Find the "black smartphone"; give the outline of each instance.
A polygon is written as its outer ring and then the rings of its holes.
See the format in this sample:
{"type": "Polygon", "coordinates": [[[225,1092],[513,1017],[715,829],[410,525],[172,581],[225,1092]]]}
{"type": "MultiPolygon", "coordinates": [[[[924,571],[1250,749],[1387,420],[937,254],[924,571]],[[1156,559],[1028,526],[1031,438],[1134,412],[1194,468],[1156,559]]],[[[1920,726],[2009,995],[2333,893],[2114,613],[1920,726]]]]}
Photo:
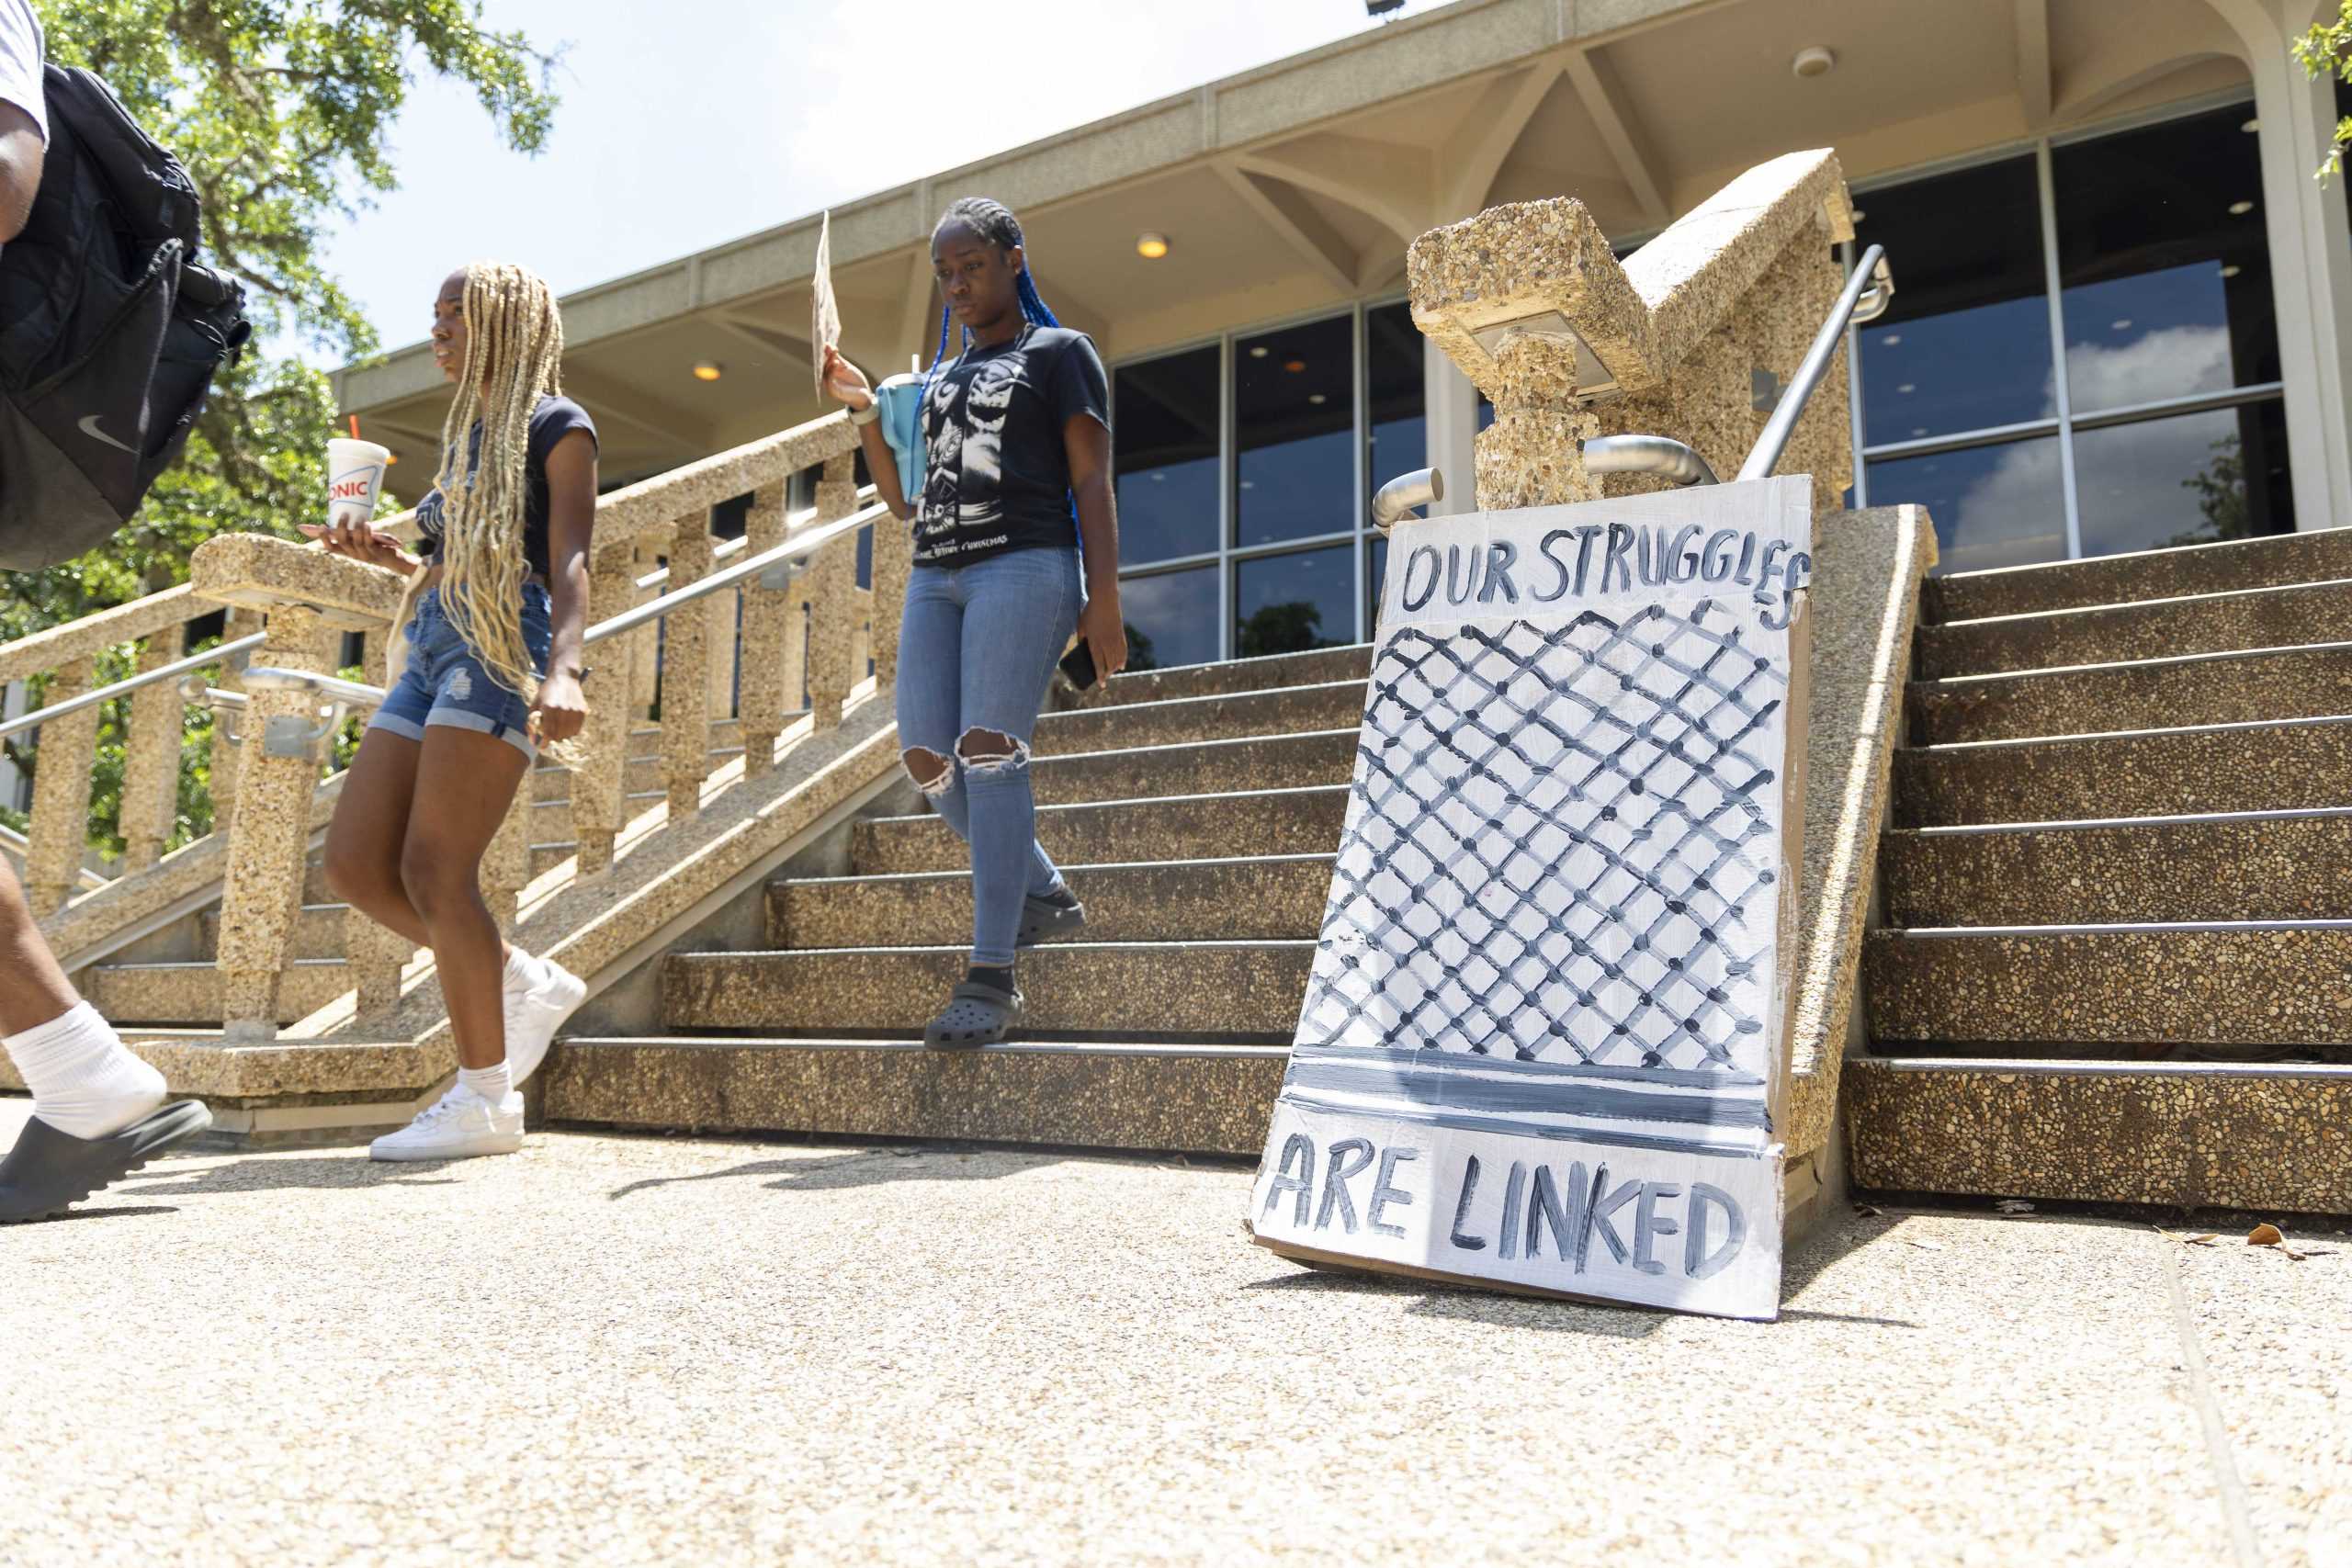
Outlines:
{"type": "Polygon", "coordinates": [[[1089,643],[1081,638],[1059,661],[1059,668],[1064,677],[1080,691],[1090,691],[1097,684],[1098,677],[1097,668],[1089,643]]]}

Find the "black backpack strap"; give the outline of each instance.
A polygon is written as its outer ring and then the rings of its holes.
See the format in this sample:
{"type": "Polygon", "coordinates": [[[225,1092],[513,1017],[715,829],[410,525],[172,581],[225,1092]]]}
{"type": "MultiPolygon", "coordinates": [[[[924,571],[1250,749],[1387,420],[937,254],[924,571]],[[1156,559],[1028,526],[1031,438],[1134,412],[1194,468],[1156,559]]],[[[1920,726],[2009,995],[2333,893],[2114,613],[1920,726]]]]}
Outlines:
{"type": "Polygon", "coordinates": [[[114,197],[120,217],[135,240],[148,246],[176,238],[191,258],[198,252],[198,193],[183,164],[141,129],[103,81],[87,71],[50,63],[44,68],[44,89],[51,124],[63,120],[75,141],[79,153],[114,197]]]}

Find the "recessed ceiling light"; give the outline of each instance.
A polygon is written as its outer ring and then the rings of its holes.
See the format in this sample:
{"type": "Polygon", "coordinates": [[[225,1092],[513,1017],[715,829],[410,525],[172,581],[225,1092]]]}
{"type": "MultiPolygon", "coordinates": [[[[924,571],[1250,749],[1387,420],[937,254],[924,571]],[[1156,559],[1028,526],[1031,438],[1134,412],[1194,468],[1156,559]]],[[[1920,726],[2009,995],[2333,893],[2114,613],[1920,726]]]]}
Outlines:
{"type": "Polygon", "coordinates": [[[2220,271],[2220,276],[2224,279],[2235,277],[2240,275],[2242,268],[2238,264],[2230,264],[2222,265],[2220,271]]]}
{"type": "Polygon", "coordinates": [[[1307,367],[1306,362],[1302,358],[1294,357],[1285,361],[1283,367],[1287,373],[1297,374],[1305,372],[1307,367]]]}
{"type": "Polygon", "coordinates": [[[1261,344],[1251,346],[1249,352],[1251,357],[1261,359],[1269,356],[1271,351],[1267,345],[1261,344]]]}
{"type": "Polygon", "coordinates": [[[701,361],[693,366],[692,374],[696,379],[706,382],[714,382],[721,378],[724,373],[723,367],[720,364],[711,361],[701,361]]]}
{"type": "Polygon", "coordinates": [[[1152,231],[1140,234],[1136,243],[1137,254],[1146,259],[1157,260],[1165,257],[1170,250],[1169,239],[1163,234],[1152,231]]]}
{"type": "Polygon", "coordinates": [[[1811,46],[1799,51],[1792,59],[1791,67],[1793,74],[1800,78],[1813,78],[1826,74],[1833,69],[1836,63],[1836,57],[1833,51],[1822,46],[1811,46]]]}
{"type": "Polygon", "coordinates": [[[1916,437],[1926,436],[1928,433],[1928,427],[1913,427],[1911,434],[1916,437]]]}
{"type": "Polygon", "coordinates": [[[1166,479],[1166,472],[1159,470],[1154,470],[1149,477],[1155,482],[1164,482],[1166,479]]]}
{"type": "Polygon", "coordinates": [[[2227,211],[2233,216],[2242,216],[2251,212],[2256,205],[2252,200],[2241,200],[2229,205],[2227,211]]]}
{"type": "Polygon", "coordinates": [[[1852,221],[1858,224],[1865,220],[1867,215],[1864,209],[1856,209],[1850,211],[1849,216],[1852,221]]]}
{"type": "Polygon", "coordinates": [[[2130,318],[2122,318],[2110,322],[2110,331],[2120,332],[2130,329],[2133,323],[2133,320],[2130,318]]]}
{"type": "Polygon", "coordinates": [[[1883,335],[1879,341],[1885,346],[1897,346],[1903,342],[1902,334],[1890,333],[1883,335]]]}
{"type": "Polygon", "coordinates": [[[2248,119],[2242,124],[2241,130],[2245,133],[2251,134],[2257,133],[2260,128],[2259,118],[2248,119]]]}
{"type": "Polygon", "coordinates": [[[1916,383],[1902,383],[1896,389],[1899,394],[1908,395],[1916,391],[1916,383]]]}
{"type": "Polygon", "coordinates": [[[1322,405],[1328,401],[1327,394],[1319,392],[1309,394],[1308,401],[1313,405],[1322,405]]]}

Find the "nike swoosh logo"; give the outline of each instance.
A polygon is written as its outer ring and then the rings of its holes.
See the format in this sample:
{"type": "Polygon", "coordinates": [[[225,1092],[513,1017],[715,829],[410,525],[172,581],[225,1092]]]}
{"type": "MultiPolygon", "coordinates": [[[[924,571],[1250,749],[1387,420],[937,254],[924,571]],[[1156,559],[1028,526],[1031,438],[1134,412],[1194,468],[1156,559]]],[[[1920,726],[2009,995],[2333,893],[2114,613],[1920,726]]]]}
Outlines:
{"type": "Polygon", "coordinates": [[[100,416],[93,414],[83,417],[78,423],[78,427],[83,434],[96,441],[130,455],[138,456],[136,450],[107,434],[98,427],[100,416]]]}

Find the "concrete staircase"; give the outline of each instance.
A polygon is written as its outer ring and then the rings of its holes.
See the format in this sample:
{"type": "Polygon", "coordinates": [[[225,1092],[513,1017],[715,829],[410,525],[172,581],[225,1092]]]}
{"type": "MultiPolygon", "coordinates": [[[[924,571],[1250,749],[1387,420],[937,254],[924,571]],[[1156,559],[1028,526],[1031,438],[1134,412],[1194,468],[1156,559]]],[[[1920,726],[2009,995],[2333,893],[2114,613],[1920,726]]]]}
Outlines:
{"type": "Polygon", "coordinates": [[[1090,910],[1085,940],[1024,953],[1020,971],[1029,1011],[1016,1043],[982,1053],[927,1053],[919,1033],[967,963],[971,897],[965,846],[933,815],[867,818],[852,825],[847,875],[780,879],[766,889],[763,951],[675,953],[661,965],[660,1038],[571,1038],[560,1047],[546,1077],[545,1116],[555,1121],[628,1126],[978,1139],[1255,1155],[1280,1081],[1324,906],[1351,771],[1370,650],[1358,647],[1118,677],[1102,694],[1041,718],[1034,739],[1041,839],[1090,910]]]}
{"type": "Polygon", "coordinates": [[[1880,1190],[2330,1213],[2352,1213],[2352,529],[1929,580],[1908,700],[1909,744],[1895,754],[1893,824],[1880,850],[1883,921],[1864,955],[1871,1051],[1848,1062],[1844,1077],[1854,1181],[1880,1190]]]}

